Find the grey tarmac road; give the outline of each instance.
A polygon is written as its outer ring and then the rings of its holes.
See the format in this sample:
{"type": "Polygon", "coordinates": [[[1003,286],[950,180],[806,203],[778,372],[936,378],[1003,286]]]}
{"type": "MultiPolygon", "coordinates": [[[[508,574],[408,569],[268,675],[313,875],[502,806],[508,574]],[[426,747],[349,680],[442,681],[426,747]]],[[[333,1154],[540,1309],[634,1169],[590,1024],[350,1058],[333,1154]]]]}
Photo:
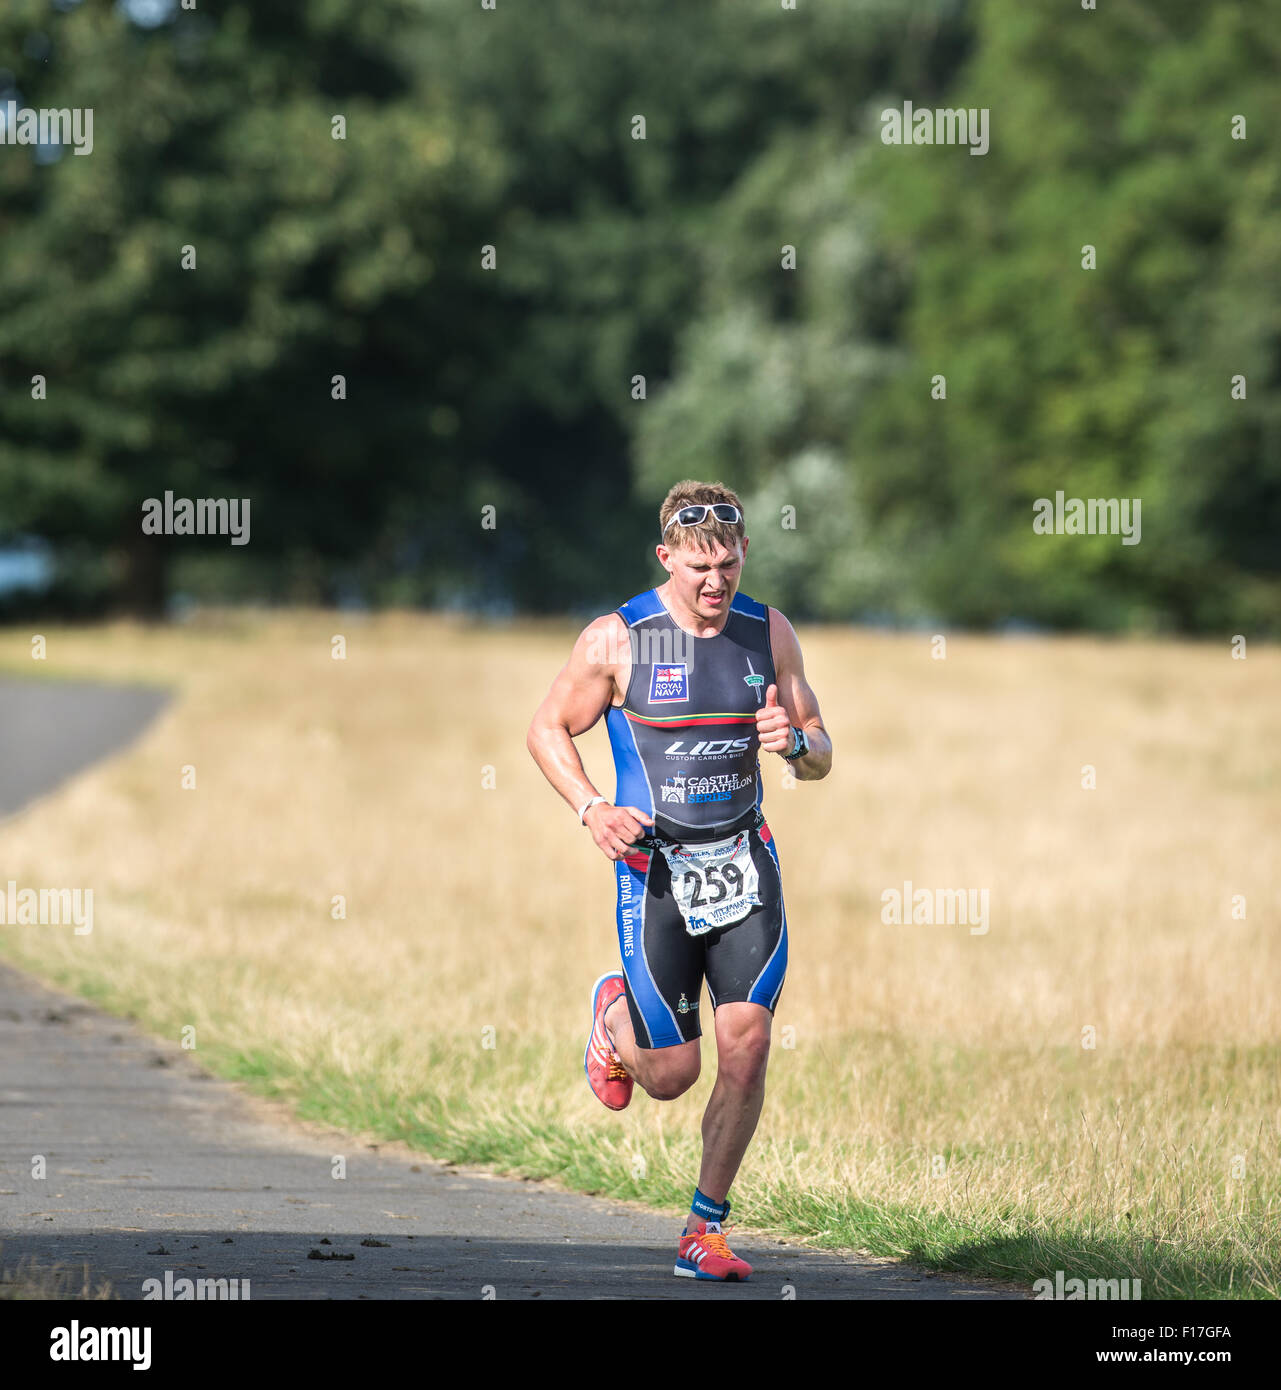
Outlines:
{"type": "Polygon", "coordinates": [[[0,820],[11,815],[31,800],[50,791],[83,768],[134,741],[166,703],[169,696],[159,689],[41,681],[24,681],[0,676],[0,820]]]}
{"type": "MultiPolygon", "coordinates": [[[[821,1252],[739,1231],[733,1244],[756,1268],[750,1283],[732,1286],[673,1277],[677,1216],[557,1190],[552,1184],[500,1179],[426,1160],[397,1145],[372,1146],[292,1120],[283,1111],[201,1071],[191,1052],[0,965],[0,1266],[11,1271],[26,1260],[88,1270],[92,1281],[108,1280],[117,1298],[141,1299],[148,1279],[247,1279],[251,1299],[752,1299],[950,1299],[1028,1298],[1021,1288],[908,1268],[895,1262],[821,1252]],[[35,1156],[45,1157],[46,1177],[32,1176],[35,1156]],[[344,1160],[346,1177],[334,1177],[337,1157],[344,1160]]],[[[156,693],[54,686],[5,680],[0,689],[0,752],[18,751],[17,764],[0,763],[1,815],[135,737],[164,702],[156,693]]]]}

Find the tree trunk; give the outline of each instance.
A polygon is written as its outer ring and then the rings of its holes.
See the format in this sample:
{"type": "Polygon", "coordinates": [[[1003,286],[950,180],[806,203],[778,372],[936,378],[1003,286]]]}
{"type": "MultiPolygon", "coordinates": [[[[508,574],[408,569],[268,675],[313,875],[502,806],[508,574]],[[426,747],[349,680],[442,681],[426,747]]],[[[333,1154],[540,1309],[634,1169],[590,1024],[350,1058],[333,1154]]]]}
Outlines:
{"type": "Polygon", "coordinates": [[[130,616],[147,621],[157,621],[165,618],[168,593],[168,581],[170,562],[170,544],[168,536],[149,536],[136,531],[126,538],[124,546],[124,573],[119,591],[119,606],[130,616]]]}

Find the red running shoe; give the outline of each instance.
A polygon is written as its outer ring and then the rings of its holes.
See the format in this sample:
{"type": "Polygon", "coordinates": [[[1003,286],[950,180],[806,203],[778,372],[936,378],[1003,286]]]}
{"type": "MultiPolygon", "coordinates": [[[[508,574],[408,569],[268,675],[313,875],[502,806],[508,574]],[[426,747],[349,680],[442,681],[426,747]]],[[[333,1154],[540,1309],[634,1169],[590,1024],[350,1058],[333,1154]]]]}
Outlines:
{"type": "Polygon", "coordinates": [[[584,1069],[592,1091],[602,1103],[612,1110],[620,1110],[629,1105],[635,1084],[611,1046],[604,1024],[604,1012],[625,990],[623,976],[615,971],[601,976],[594,985],[592,1002],[593,1024],[584,1055],[584,1069]]]}
{"type": "Polygon", "coordinates": [[[747,1282],[753,1269],[748,1263],[734,1255],[729,1248],[720,1223],[715,1221],[701,1221],[692,1232],[688,1231],[680,1239],[674,1273],[678,1276],[729,1282],[747,1282]]]}

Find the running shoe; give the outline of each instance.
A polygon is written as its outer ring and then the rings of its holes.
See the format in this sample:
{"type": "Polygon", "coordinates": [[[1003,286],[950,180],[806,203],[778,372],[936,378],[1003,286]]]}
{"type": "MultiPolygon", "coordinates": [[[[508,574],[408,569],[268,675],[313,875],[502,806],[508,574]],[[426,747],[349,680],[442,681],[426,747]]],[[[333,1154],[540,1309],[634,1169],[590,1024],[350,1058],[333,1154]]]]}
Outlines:
{"type": "Polygon", "coordinates": [[[595,983],[592,1000],[593,1022],[584,1057],[584,1069],[592,1091],[602,1103],[612,1110],[620,1110],[629,1105],[635,1084],[611,1046],[604,1024],[605,1011],[625,990],[623,976],[615,971],[601,976],[595,983]]]}
{"type": "Polygon", "coordinates": [[[715,1221],[700,1221],[693,1231],[687,1230],[680,1239],[674,1272],[677,1276],[728,1282],[747,1282],[753,1268],[745,1261],[735,1256],[729,1248],[720,1223],[715,1221]]]}

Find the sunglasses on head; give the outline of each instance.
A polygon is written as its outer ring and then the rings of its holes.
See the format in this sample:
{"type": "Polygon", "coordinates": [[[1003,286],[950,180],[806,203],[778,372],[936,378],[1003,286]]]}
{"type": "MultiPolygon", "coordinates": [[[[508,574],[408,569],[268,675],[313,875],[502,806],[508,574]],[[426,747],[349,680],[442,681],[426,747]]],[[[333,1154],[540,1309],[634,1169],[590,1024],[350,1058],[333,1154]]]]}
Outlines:
{"type": "Polygon", "coordinates": [[[690,527],[702,524],[710,513],[717,520],[726,524],[740,524],[743,519],[739,507],[728,503],[714,503],[710,504],[693,504],[680,508],[669,521],[664,529],[664,533],[673,525],[679,524],[683,527],[690,527]]]}

